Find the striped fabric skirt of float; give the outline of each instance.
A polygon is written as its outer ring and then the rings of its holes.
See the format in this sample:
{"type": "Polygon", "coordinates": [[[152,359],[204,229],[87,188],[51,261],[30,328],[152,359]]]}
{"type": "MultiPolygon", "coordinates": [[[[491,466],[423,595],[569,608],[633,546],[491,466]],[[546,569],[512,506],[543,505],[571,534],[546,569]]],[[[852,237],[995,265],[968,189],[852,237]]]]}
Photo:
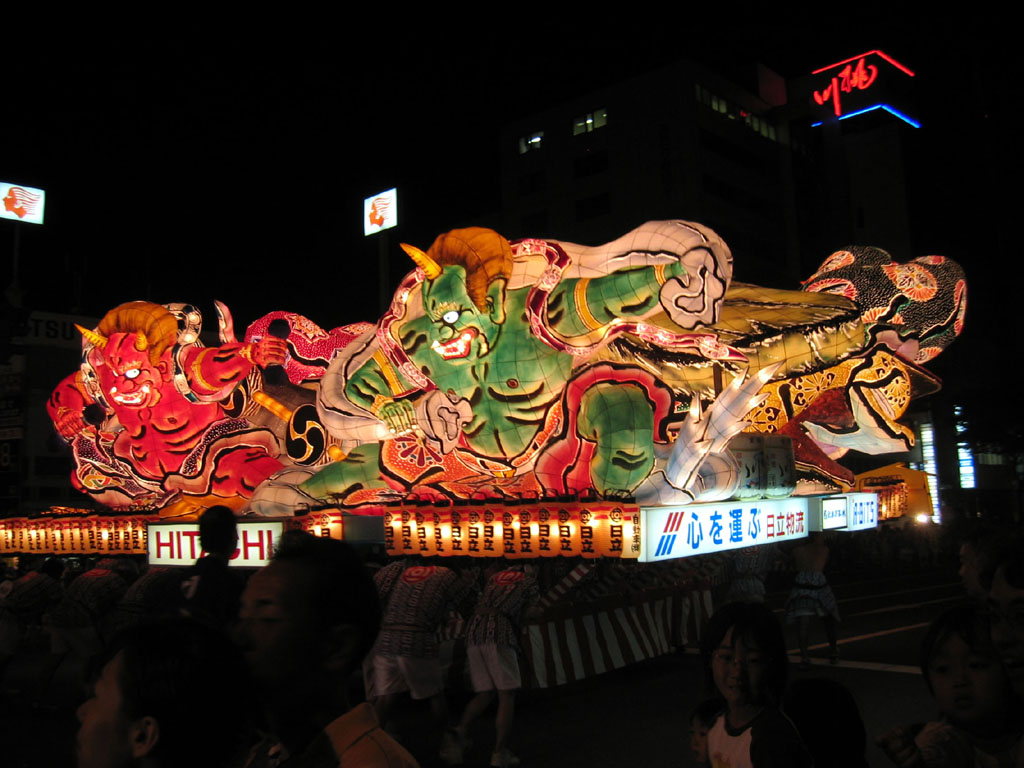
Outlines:
{"type": "Polygon", "coordinates": [[[711,585],[705,582],[687,589],[669,592],[662,590],[626,598],[604,600],[601,606],[594,605],[578,611],[567,611],[566,615],[528,624],[524,631],[523,648],[525,654],[524,687],[546,688],[573,682],[672,652],[677,649],[699,641],[701,629],[712,613],[711,585]]]}

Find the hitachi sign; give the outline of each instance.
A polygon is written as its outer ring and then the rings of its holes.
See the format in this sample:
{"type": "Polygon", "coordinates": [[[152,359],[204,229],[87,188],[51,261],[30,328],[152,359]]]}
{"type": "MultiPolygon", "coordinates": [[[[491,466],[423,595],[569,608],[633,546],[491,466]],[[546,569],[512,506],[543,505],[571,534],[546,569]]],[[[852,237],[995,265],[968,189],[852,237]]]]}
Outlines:
{"type": "MultiPolygon", "coordinates": [[[[155,523],[148,526],[148,560],[151,565],[182,566],[192,565],[203,553],[199,540],[198,523],[185,523],[165,524],[155,523]]],[[[284,529],[281,522],[238,522],[238,547],[232,557],[229,565],[241,567],[260,567],[267,564],[284,529]]]]}

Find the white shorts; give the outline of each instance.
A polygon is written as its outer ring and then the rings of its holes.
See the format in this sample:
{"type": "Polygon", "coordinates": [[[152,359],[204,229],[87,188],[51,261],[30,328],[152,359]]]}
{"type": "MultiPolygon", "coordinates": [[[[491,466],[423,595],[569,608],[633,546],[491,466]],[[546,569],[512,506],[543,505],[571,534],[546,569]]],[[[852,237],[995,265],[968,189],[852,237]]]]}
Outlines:
{"type": "Polygon", "coordinates": [[[378,655],[374,657],[372,687],[377,696],[409,691],[412,699],[419,700],[431,697],[443,691],[443,678],[438,658],[396,657],[378,655]]]}
{"type": "Polygon", "coordinates": [[[493,690],[515,690],[521,688],[521,677],[516,651],[511,648],[490,643],[482,645],[469,645],[466,650],[473,690],[479,692],[493,690]]]}

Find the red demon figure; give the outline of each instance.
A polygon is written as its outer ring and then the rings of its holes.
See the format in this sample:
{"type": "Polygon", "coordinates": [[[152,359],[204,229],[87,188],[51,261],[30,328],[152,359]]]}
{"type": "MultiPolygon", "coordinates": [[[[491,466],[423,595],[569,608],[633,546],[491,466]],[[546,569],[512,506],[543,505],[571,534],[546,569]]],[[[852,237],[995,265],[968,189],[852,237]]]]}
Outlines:
{"type": "Polygon", "coordinates": [[[187,328],[180,330],[178,318],[165,307],[147,302],[130,302],[109,311],[94,331],[79,328],[85,337],[83,366],[54,389],[47,408],[60,435],[72,445],[77,465],[72,479],[76,487],[112,507],[163,505],[181,493],[194,498],[209,495],[240,501],[249,497],[258,484],[283,466],[277,459],[279,444],[271,431],[257,428],[244,419],[229,417],[220,404],[256,366],[284,363],[287,342],[269,335],[251,343],[229,343],[215,348],[197,345],[199,313],[188,306],[181,316],[187,328]]]}

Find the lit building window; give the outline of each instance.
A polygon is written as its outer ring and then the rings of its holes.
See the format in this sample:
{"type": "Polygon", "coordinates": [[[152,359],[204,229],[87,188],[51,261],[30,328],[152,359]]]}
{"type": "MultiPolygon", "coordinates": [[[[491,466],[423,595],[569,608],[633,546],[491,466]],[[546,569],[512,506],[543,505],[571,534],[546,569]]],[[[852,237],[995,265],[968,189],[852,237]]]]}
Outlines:
{"type": "Polygon", "coordinates": [[[544,134],[542,130],[528,135],[520,137],[518,141],[518,148],[519,154],[525,154],[530,151],[537,150],[541,148],[544,134]]]}
{"type": "Polygon", "coordinates": [[[607,121],[607,110],[603,108],[576,117],[573,122],[573,136],[592,132],[597,129],[605,126],[607,121]]]}
{"type": "Polygon", "coordinates": [[[960,488],[965,489],[975,489],[975,474],[974,459],[969,442],[961,438],[966,436],[968,425],[962,406],[954,406],[955,428],[957,435],[957,450],[960,478],[960,488]]]}
{"type": "Polygon", "coordinates": [[[778,141],[775,126],[766,118],[752,113],[728,101],[697,83],[696,88],[696,98],[698,102],[718,113],[734,120],[739,119],[749,128],[763,137],[773,141],[778,141]]]}
{"type": "Polygon", "coordinates": [[[935,458],[934,437],[934,431],[931,423],[922,423],[920,427],[921,447],[923,463],[923,468],[927,475],[927,481],[932,503],[933,517],[936,522],[941,522],[937,467],[935,458]]]}

